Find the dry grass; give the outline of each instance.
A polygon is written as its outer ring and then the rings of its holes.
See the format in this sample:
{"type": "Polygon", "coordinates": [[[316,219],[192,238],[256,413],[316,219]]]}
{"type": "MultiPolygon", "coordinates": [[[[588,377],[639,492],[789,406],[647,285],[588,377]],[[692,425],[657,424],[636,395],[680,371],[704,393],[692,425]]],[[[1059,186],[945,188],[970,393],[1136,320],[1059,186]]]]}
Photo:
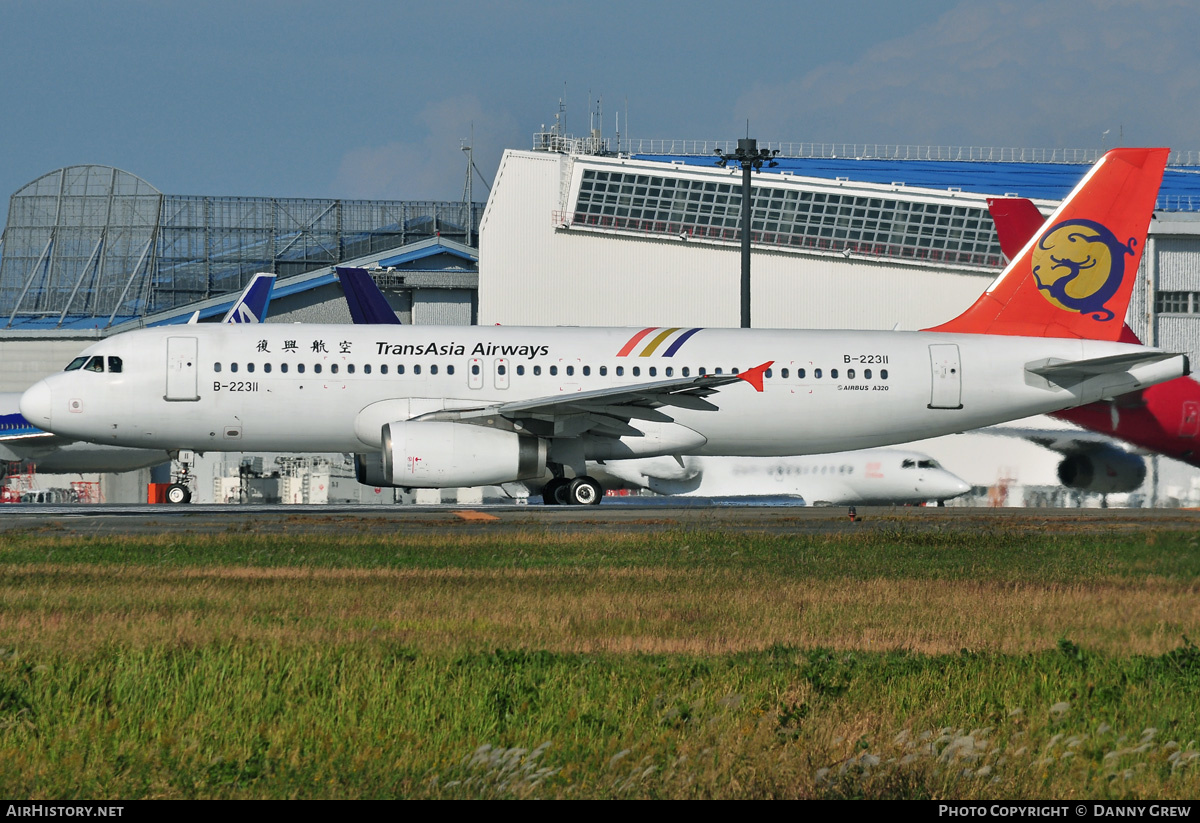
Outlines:
{"type": "Polygon", "coordinates": [[[1182,635],[1200,636],[1200,602],[1196,583],[1152,578],[1137,585],[1120,579],[1070,585],[942,580],[778,580],[762,573],[664,568],[610,569],[322,569],[283,567],[176,568],[25,564],[0,571],[0,637],[20,638],[22,646],[67,651],[115,641],[135,647],[178,643],[203,644],[229,638],[290,644],[343,643],[387,637],[417,648],[519,648],[577,652],[724,654],[781,645],[869,651],[903,650],[925,654],[953,653],[962,649],[1017,654],[1052,648],[1063,636],[1101,652],[1159,655],[1177,646],[1182,635]]]}

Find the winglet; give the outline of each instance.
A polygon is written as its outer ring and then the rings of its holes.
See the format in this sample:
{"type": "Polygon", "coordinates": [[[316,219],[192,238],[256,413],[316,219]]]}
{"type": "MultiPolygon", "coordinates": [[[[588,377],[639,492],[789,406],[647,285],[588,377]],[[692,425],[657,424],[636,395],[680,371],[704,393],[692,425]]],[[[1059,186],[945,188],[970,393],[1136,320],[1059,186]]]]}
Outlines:
{"type": "Polygon", "coordinates": [[[764,373],[772,365],[774,361],[768,361],[758,366],[738,374],[738,378],[747,382],[754,387],[757,392],[764,392],[764,373]]]}
{"type": "Polygon", "coordinates": [[[961,333],[1118,340],[1129,303],[1148,228],[1170,150],[1122,148],[1107,152],[1035,235],[1037,240],[1027,243],[983,295],[959,317],[926,331],[961,333]]]}

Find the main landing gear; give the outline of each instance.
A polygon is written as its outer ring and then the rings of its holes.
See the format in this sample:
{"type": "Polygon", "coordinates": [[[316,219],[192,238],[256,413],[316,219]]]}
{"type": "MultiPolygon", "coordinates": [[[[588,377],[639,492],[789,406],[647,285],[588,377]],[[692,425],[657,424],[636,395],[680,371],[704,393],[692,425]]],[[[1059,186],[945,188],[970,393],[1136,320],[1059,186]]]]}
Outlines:
{"type": "Polygon", "coordinates": [[[604,494],[603,488],[599,482],[586,475],[574,478],[556,477],[547,482],[542,491],[543,500],[546,505],[598,505],[604,494]]]}

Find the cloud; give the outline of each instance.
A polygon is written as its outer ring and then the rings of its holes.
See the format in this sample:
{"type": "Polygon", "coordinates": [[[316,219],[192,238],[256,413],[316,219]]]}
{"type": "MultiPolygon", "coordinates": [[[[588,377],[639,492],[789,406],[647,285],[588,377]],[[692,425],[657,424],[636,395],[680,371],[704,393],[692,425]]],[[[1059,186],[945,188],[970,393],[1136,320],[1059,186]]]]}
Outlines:
{"type": "Polygon", "coordinates": [[[914,32],[869,48],[847,61],[823,65],[792,80],[761,84],[738,99],[734,117],[749,117],[759,134],[772,140],[900,143],[959,145],[1098,148],[1103,130],[1112,129],[1107,144],[1112,146],[1123,129],[1125,144],[1164,144],[1183,149],[1196,147],[1200,124],[1200,57],[1194,48],[1200,20],[1184,2],[1135,2],[1115,0],[1064,0],[1050,4],[964,2],[914,32]]]}
{"type": "MultiPolygon", "coordinates": [[[[467,95],[439,100],[429,104],[410,122],[399,126],[409,138],[353,148],[343,154],[331,186],[331,196],[349,199],[433,200],[461,200],[465,183],[466,157],[460,146],[470,138],[473,126],[475,164],[490,183],[503,150],[516,140],[519,131],[512,115],[486,111],[476,96],[467,95]]],[[[488,192],[476,175],[474,182],[473,200],[483,202],[488,192]]]]}

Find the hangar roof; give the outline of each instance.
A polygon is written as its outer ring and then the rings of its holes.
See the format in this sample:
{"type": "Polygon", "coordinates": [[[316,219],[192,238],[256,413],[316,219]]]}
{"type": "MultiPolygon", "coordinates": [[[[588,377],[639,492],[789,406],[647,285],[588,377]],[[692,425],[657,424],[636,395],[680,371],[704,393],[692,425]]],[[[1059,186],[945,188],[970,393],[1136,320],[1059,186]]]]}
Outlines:
{"type": "MultiPolygon", "coordinates": [[[[1062,200],[1091,167],[1091,163],[1003,162],[940,160],[909,160],[824,157],[800,158],[779,156],[773,173],[792,171],[795,175],[826,179],[846,178],[856,182],[887,184],[901,182],[908,186],[936,189],[956,189],[988,195],[1025,197],[1033,199],[1062,200]]],[[[1171,165],[1166,169],[1157,208],[1168,211],[1200,211],[1200,167],[1171,165]]],[[[664,162],[680,162],[690,165],[712,166],[715,162],[712,155],[635,154],[636,159],[664,162]]]]}

